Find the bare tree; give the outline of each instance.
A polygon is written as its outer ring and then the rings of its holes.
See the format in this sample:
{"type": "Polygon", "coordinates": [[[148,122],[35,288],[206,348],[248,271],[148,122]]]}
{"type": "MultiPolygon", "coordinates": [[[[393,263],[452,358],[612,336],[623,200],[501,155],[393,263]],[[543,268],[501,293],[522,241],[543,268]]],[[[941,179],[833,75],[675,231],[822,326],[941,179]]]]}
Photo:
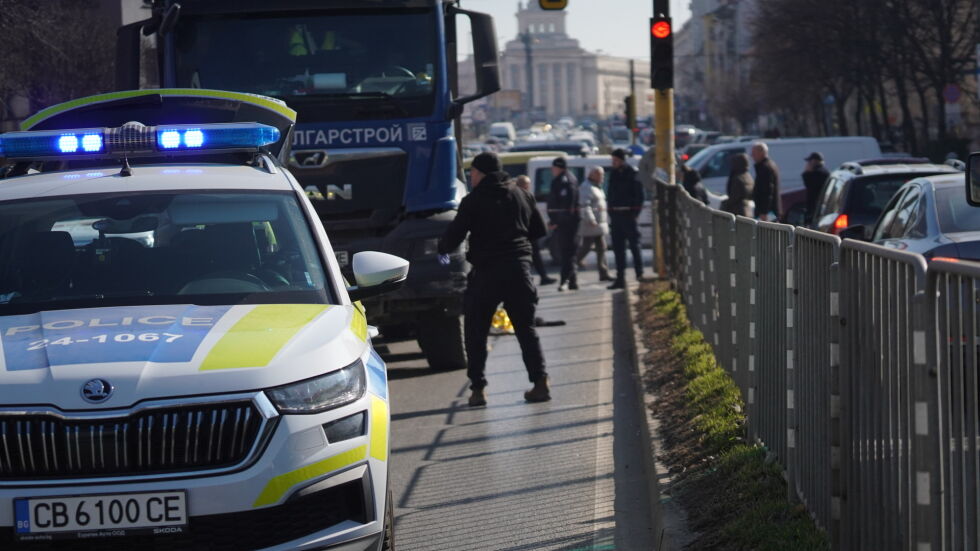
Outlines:
{"type": "Polygon", "coordinates": [[[94,94],[110,90],[113,82],[115,29],[102,15],[94,2],[82,2],[70,0],[0,0],[0,49],[4,54],[0,59],[0,101],[15,95],[22,95],[28,98],[33,109],[38,109],[76,97],[94,94]]]}

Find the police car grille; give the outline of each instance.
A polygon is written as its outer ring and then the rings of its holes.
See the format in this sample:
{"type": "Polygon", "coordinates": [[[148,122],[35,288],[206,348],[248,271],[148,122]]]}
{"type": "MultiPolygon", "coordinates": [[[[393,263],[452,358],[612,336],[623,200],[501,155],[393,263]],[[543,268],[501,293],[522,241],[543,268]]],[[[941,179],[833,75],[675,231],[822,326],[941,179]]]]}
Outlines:
{"type": "Polygon", "coordinates": [[[123,417],[92,420],[64,419],[54,415],[0,415],[0,480],[70,477],[74,478],[156,473],[228,467],[238,464],[249,455],[265,421],[251,401],[241,401],[147,410],[123,417]]]}

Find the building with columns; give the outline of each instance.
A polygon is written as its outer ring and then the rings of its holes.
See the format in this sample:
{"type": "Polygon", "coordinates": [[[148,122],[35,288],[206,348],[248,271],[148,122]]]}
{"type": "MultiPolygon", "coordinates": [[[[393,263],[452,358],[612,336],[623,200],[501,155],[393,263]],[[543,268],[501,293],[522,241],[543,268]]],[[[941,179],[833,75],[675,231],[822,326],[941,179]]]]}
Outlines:
{"type": "MultiPolygon", "coordinates": [[[[536,0],[518,1],[518,36],[506,43],[500,57],[501,90],[519,90],[523,101],[523,110],[547,117],[552,120],[566,115],[578,118],[589,117],[604,119],[624,112],[624,100],[630,93],[630,59],[586,51],[566,31],[566,11],[547,11],[540,8],[536,0]],[[528,49],[532,67],[530,82],[528,78],[528,49]],[[533,99],[528,91],[533,87],[533,99]]],[[[653,110],[650,87],[650,67],[648,59],[633,60],[638,117],[650,116],[653,110]]],[[[459,64],[462,93],[474,89],[472,60],[459,64]]],[[[574,9],[574,3],[568,9],[574,9]]]]}

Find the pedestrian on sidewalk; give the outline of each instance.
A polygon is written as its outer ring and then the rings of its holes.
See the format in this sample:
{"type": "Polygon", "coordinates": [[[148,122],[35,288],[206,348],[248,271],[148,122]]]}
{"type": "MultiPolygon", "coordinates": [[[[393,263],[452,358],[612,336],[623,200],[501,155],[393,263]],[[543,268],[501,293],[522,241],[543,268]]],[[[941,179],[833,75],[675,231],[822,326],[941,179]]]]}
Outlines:
{"type": "Polygon", "coordinates": [[[578,249],[579,239],[578,231],[580,222],[579,203],[579,184],[574,175],[568,172],[565,157],[556,157],[552,163],[551,169],[553,177],[547,205],[550,227],[554,232],[553,239],[557,239],[559,257],[561,269],[558,291],[571,290],[577,290],[576,254],[578,249]]]}
{"type": "Polygon", "coordinates": [[[600,281],[612,281],[609,272],[606,257],[606,236],[608,232],[606,196],[602,188],[604,181],[604,169],[599,166],[594,166],[589,169],[586,180],[580,187],[580,211],[581,215],[580,232],[582,242],[577,254],[577,262],[580,266],[591,250],[595,248],[600,281]]]}
{"type": "Polygon", "coordinates": [[[767,221],[775,221],[779,219],[782,213],[779,168],[768,156],[768,146],[763,142],[755,142],[751,149],[751,155],[755,165],[755,178],[752,198],[755,203],[755,219],[767,221]]]}
{"type": "Polygon", "coordinates": [[[438,252],[443,255],[455,250],[469,235],[469,245],[466,256],[472,268],[468,276],[464,299],[465,345],[468,357],[468,372],[472,393],[468,402],[472,407],[485,405],[487,338],[498,305],[502,302],[514,327],[532,388],[523,394],[528,403],[551,400],[542,348],[535,327],[535,314],[538,297],[531,275],[532,241],[546,235],[546,228],[532,195],[512,182],[496,154],[486,152],[475,156],[470,173],[472,191],[461,200],[458,211],[439,243],[438,252]]]}
{"type": "Polygon", "coordinates": [[[611,236],[613,244],[617,274],[613,283],[608,289],[625,289],[626,254],[627,242],[633,259],[633,265],[637,280],[643,278],[643,266],[638,225],[638,218],[643,208],[644,196],[642,186],[637,177],[637,171],[626,162],[626,152],[622,149],[617,149],[612,152],[612,169],[607,197],[611,236]]]}
{"type": "MultiPolygon", "coordinates": [[[[540,286],[552,284],[557,280],[549,276],[547,269],[540,252],[540,239],[531,240],[532,248],[532,259],[534,267],[540,278],[540,286]]],[[[517,186],[533,195],[531,188],[531,181],[529,177],[525,175],[519,175],[515,180],[517,186]]]]}
{"type": "Polygon", "coordinates": [[[823,186],[829,177],[830,174],[825,165],[823,155],[818,152],[813,152],[805,159],[806,165],[802,177],[806,191],[806,205],[805,222],[808,226],[812,221],[815,211],[817,200],[823,186]]]}
{"type": "Polygon", "coordinates": [[[702,179],[700,173],[691,167],[686,165],[678,155],[677,160],[678,173],[681,177],[681,182],[683,187],[691,197],[700,201],[706,205],[708,204],[708,199],[707,192],[702,183],[702,179]]]}
{"type": "Polygon", "coordinates": [[[752,176],[749,172],[750,159],[746,154],[740,153],[730,157],[731,168],[726,187],[727,198],[722,202],[721,210],[740,216],[751,217],[752,212],[748,202],[753,195],[754,183],[752,176]]]}

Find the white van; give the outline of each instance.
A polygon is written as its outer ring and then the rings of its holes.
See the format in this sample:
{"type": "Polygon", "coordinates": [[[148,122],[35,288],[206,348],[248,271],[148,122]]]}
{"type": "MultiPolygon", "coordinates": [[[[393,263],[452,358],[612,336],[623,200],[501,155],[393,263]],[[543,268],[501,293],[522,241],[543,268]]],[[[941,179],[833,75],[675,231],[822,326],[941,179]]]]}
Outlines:
{"type": "MultiPolygon", "coordinates": [[[[824,138],[801,138],[760,140],[768,144],[770,157],[780,170],[780,183],[784,212],[805,201],[805,192],[802,179],[802,173],[805,167],[805,158],[814,152],[820,152],[824,157],[826,166],[832,171],[844,162],[879,157],[881,152],[878,142],[872,137],[828,137],[824,138]]],[[[753,142],[737,142],[710,146],[694,155],[686,164],[700,172],[702,181],[709,195],[710,206],[718,209],[727,195],[726,186],[731,166],[731,157],[740,153],[749,154],[753,142]]],[[[749,167],[755,177],[754,167],[749,167]]]]}
{"type": "MultiPolygon", "coordinates": [[[[528,175],[532,182],[532,189],[536,199],[538,207],[546,221],[548,220],[546,203],[551,187],[552,178],[551,167],[554,156],[543,156],[533,158],[527,163],[528,175]]],[[[590,157],[565,157],[568,169],[581,183],[585,181],[588,167],[599,166],[605,170],[605,182],[603,188],[607,190],[612,167],[611,156],[607,155],[590,157]]],[[[639,222],[639,227],[641,238],[641,246],[652,249],[653,234],[651,198],[647,196],[639,222]]],[[[640,158],[636,156],[627,157],[627,162],[636,169],[638,165],[640,158]]]]}
{"type": "Polygon", "coordinates": [[[512,122],[495,122],[491,124],[488,134],[492,137],[506,140],[513,142],[517,139],[517,135],[515,127],[512,122]]]}

